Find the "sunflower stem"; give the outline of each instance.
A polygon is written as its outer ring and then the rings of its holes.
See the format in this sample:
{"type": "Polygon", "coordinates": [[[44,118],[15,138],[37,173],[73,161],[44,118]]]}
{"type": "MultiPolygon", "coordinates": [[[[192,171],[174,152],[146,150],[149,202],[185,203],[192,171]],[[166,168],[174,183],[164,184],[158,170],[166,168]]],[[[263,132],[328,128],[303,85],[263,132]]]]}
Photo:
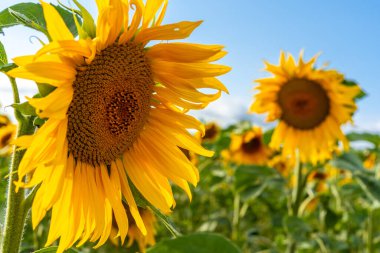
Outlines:
{"type": "Polygon", "coordinates": [[[368,218],[368,222],[367,243],[367,252],[370,253],[374,253],[374,243],[373,245],[374,237],[373,233],[374,231],[374,211],[372,207],[369,210],[368,218]]]}
{"type": "MultiPolygon", "coordinates": [[[[18,253],[20,245],[27,213],[31,205],[25,205],[25,190],[21,187],[16,193],[16,187],[14,182],[18,180],[18,176],[17,171],[22,158],[26,150],[19,150],[15,147],[13,147],[13,153],[9,173],[8,191],[5,221],[3,236],[3,240],[0,252],[14,253],[18,253]]],[[[18,121],[17,137],[28,134],[33,134],[34,130],[33,119],[28,117],[24,117],[21,113],[15,110],[15,116],[18,121]]],[[[16,82],[14,78],[10,78],[13,91],[14,100],[15,104],[20,102],[18,90],[16,82]]]]}
{"type": "Polygon", "coordinates": [[[240,205],[240,196],[237,192],[234,197],[234,207],[233,212],[232,229],[232,239],[237,241],[239,232],[238,231],[239,223],[240,205]]]}
{"type": "MultiPolygon", "coordinates": [[[[296,184],[291,195],[290,194],[291,204],[289,214],[290,216],[299,217],[299,211],[302,201],[305,185],[306,180],[303,178],[302,171],[302,165],[300,162],[299,154],[297,151],[296,156],[296,162],[294,170],[294,172],[296,184]]],[[[292,253],[296,252],[297,247],[297,243],[292,236],[291,233],[288,233],[288,240],[287,253],[292,253]]]]}
{"type": "MultiPolygon", "coordinates": [[[[14,103],[18,104],[20,101],[19,93],[17,85],[15,78],[11,77],[8,76],[9,79],[11,84],[13,93],[13,97],[14,103]]],[[[14,111],[15,115],[15,116],[18,122],[23,121],[25,120],[22,114],[17,110],[14,111]]]]}

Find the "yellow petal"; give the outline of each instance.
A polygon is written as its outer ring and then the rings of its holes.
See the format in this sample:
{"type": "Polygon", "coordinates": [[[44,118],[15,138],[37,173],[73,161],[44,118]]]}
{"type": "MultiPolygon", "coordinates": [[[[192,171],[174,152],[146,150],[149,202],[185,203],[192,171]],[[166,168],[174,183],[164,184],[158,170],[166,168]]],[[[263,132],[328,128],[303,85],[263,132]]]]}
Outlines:
{"type": "Polygon", "coordinates": [[[180,43],[162,43],[153,46],[147,51],[146,56],[155,59],[159,59],[167,61],[182,62],[191,62],[204,61],[214,56],[220,52],[223,48],[223,46],[217,45],[204,45],[200,44],[180,43]]]}
{"type": "Polygon", "coordinates": [[[177,63],[158,60],[152,60],[151,66],[152,66],[153,73],[169,73],[173,74],[178,77],[186,79],[191,79],[207,77],[213,77],[225,74],[231,70],[231,68],[223,65],[204,63],[177,63]]]}
{"type": "Polygon", "coordinates": [[[65,23],[62,18],[58,12],[53,6],[49,4],[44,2],[41,0],[41,4],[43,8],[44,16],[46,23],[48,32],[53,41],[58,40],[73,40],[74,38],[70,31],[67,27],[65,23]]]}
{"type": "Polygon", "coordinates": [[[202,21],[194,22],[184,21],[182,22],[149,28],[142,30],[136,37],[136,42],[146,43],[152,40],[168,40],[183,39],[188,37],[193,31],[196,28],[202,23],[202,21]]]}
{"type": "Polygon", "coordinates": [[[50,84],[54,86],[59,86],[64,83],[72,82],[75,80],[76,72],[75,68],[67,64],[54,62],[34,62],[12,70],[7,73],[9,75],[16,78],[20,78],[32,80],[39,83],[46,83],[50,84]]]}

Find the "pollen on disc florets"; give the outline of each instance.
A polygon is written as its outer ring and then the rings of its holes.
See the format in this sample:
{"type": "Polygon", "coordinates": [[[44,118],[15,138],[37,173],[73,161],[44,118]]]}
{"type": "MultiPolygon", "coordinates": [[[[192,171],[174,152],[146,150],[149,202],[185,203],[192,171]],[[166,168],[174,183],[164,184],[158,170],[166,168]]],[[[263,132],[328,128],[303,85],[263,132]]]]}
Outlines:
{"type": "Polygon", "coordinates": [[[76,159],[93,165],[100,164],[108,164],[116,158],[121,156],[136,140],[144,125],[149,114],[150,104],[154,83],[150,66],[145,56],[142,46],[130,42],[122,45],[114,44],[106,48],[96,55],[93,61],[84,68],[78,68],[76,79],[73,84],[74,94],[67,113],[68,117],[68,126],[67,135],[69,151],[76,159]]]}
{"type": "Polygon", "coordinates": [[[278,94],[278,103],[281,107],[282,113],[281,119],[291,126],[297,129],[306,130],[312,129],[319,126],[326,118],[330,112],[330,99],[326,90],[322,86],[322,85],[315,81],[306,79],[291,79],[282,86],[278,94]]]}

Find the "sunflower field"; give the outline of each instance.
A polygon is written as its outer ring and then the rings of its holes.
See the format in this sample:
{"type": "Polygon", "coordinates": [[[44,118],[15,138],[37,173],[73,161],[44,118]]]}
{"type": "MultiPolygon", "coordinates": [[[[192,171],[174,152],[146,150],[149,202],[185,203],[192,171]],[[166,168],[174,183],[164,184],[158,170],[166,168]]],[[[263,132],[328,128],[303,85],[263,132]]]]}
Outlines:
{"type": "Polygon", "coordinates": [[[0,73],[8,81],[0,84],[10,92],[1,94],[0,129],[0,253],[114,253],[118,252],[165,253],[315,253],[380,253],[380,133],[351,130],[346,126],[351,124],[360,104],[368,95],[360,84],[337,70],[317,63],[319,54],[307,59],[301,49],[298,58],[281,50],[278,63],[264,62],[265,77],[254,80],[252,97],[246,114],[265,118],[265,123],[241,119],[230,124],[214,121],[206,121],[192,112],[201,111],[230,90],[223,78],[233,68],[221,63],[227,54],[223,45],[190,42],[188,38],[203,22],[197,21],[164,22],[168,0],[96,0],[97,17],[87,9],[85,1],[72,0],[70,4],[43,1],[12,4],[0,12],[0,32],[7,36],[7,31],[23,25],[38,34],[39,49],[32,54],[8,58],[7,47],[0,42],[0,73]],[[22,78],[37,88],[34,96],[24,96],[22,78]],[[13,97],[10,104],[5,103],[10,93],[13,97]]]}

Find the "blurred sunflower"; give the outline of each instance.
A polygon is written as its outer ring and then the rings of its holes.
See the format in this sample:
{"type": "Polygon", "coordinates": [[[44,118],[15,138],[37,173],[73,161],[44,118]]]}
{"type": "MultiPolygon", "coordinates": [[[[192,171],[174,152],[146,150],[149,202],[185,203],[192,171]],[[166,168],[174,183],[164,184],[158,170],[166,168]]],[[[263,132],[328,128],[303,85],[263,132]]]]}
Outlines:
{"type": "Polygon", "coordinates": [[[324,170],[325,171],[321,171],[315,170],[310,173],[307,178],[307,182],[309,186],[313,188],[316,194],[307,204],[304,209],[308,212],[313,212],[316,208],[319,202],[319,197],[323,194],[328,193],[330,184],[335,184],[339,186],[342,186],[351,182],[352,182],[352,177],[351,173],[345,170],[340,169],[336,167],[326,164],[324,170]]]}
{"type": "Polygon", "coordinates": [[[277,154],[270,158],[270,161],[269,159],[267,165],[277,170],[283,177],[288,178],[291,174],[292,176],[292,172],[295,166],[295,162],[294,159],[290,159],[290,158],[282,156],[281,154],[277,154]]]}
{"type": "MultiPolygon", "coordinates": [[[[156,231],[155,229],[156,219],[154,215],[150,210],[142,208],[138,208],[141,217],[143,221],[147,231],[146,235],[143,235],[140,230],[134,222],[131,222],[128,232],[127,239],[128,237],[127,247],[131,247],[135,241],[137,242],[140,252],[142,253],[146,252],[146,247],[155,245],[155,235],[156,231]]],[[[113,225],[110,237],[110,239],[113,244],[120,246],[120,242],[119,242],[117,233],[117,229],[113,225]]],[[[128,209],[126,209],[128,216],[131,216],[128,209]]]]}
{"type": "Polygon", "coordinates": [[[16,135],[16,131],[17,129],[16,125],[13,124],[8,117],[4,115],[0,115],[0,156],[8,156],[10,153],[10,143],[16,135]]]}
{"type": "Polygon", "coordinates": [[[214,122],[210,122],[205,125],[205,132],[204,136],[200,136],[200,132],[196,133],[196,137],[197,137],[203,142],[212,142],[216,140],[219,136],[220,132],[221,131],[219,126],[214,122]]]}
{"type": "Polygon", "coordinates": [[[130,188],[130,181],[150,203],[165,213],[170,213],[175,203],[169,181],[178,185],[191,197],[188,181],[195,186],[199,179],[198,171],[178,147],[206,156],[212,156],[213,152],[204,149],[186,129],[193,129],[204,133],[204,127],[201,122],[183,113],[191,109],[202,109],[210,102],[216,100],[226,88],[216,77],[230,71],[229,67],[209,63],[222,58],[226,53],[220,45],[206,45],[174,42],[151,45],[154,40],[176,40],[188,37],[201,22],[182,22],[161,26],[168,0],[147,0],[145,4],[140,0],[96,0],[99,13],[96,27],[92,31],[90,26],[77,27],[81,35],[79,40],[75,40],[56,9],[51,5],[41,1],[49,35],[52,41],[34,55],[18,57],[13,60],[19,67],[9,72],[9,76],[33,80],[38,83],[47,83],[57,88],[46,97],[29,99],[29,103],[36,108],[39,116],[48,119],[35,135],[18,138],[17,145],[27,149],[18,170],[19,180],[17,187],[30,187],[40,184],[32,206],[32,220],[34,229],[48,211],[52,209],[49,235],[46,246],[60,238],[58,253],[76,244],[77,248],[87,241],[96,242],[95,248],[101,246],[109,237],[114,216],[122,242],[127,235],[129,222],[122,203],[123,198],[128,205],[134,222],[144,236],[148,233],[140,215],[130,188]],[[200,93],[197,88],[210,88],[218,90],[215,94],[200,93]],[[26,174],[32,175],[27,182],[23,181],[26,174]]]}
{"type": "Polygon", "coordinates": [[[141,209],[140,207],[140,214],[143,220],[146,227],[147,231],[146,235],[143,235],[140,230],[136,225],[137,224],[131,224],[131,226],[128,232],[128,242],[127,247],[129,247],[136,241],[139,247],[140,251],[141,252],[145,252],[147,247],[147,246],[151,246],[155,244],[155,235],[156,231],[155,229],[156,219],[153,213],[150,211],[146,209],[141,209]]]}
{"type": "Polygon", "coordinates": [[[231,133],[231,141],[229,149],[222,151],[222,155],[224,159],[240,164],[244,164],[248,165],[253,164],[260,165],[264,165],[267,161],[271,153],[270,149],[264,144],[263,139],[263,135],[261,127],[253,127],[247,131],[242,134],[231,133]]]}
{"type": "Polygon", "coordinates": [[[365,159],[363,163],[363,167],[369,170],[371,170],[375,167],[376,163],[377,157],[376,153],[372,152],[365,158],[365,159]]]}
{"type": "Polygon", "coordinates": [[[308,62],[304,62],[301,54],[297,65],[291,54],[286,57],[284,52],[281,52],[279,67],[266,62],[266,70],[272,73],[273,77],[256,80],[259,84],[256,88],[259,92],[255,95],[255,99],[250,108],[250,112],[259,113],[268,113],[267,121],[280,120],[271,139],[270,147],[279,150],[281,146],[284,156],[290,155],[294,156],[295,152],[299,149],[301,161],[316,163],[331,158],[331,152],[335,149],[338,140],[342,142],[344,148],[348,149],[348,142],[340,127],[344,123],[352,121],[352,116],[357,108],[354,99],[361,91],[358,86],[347,86],[342,83],[344,79],[343,75],[334,70],[314,69],[314,63],[318,57],[314,57],[308,62]]]}

